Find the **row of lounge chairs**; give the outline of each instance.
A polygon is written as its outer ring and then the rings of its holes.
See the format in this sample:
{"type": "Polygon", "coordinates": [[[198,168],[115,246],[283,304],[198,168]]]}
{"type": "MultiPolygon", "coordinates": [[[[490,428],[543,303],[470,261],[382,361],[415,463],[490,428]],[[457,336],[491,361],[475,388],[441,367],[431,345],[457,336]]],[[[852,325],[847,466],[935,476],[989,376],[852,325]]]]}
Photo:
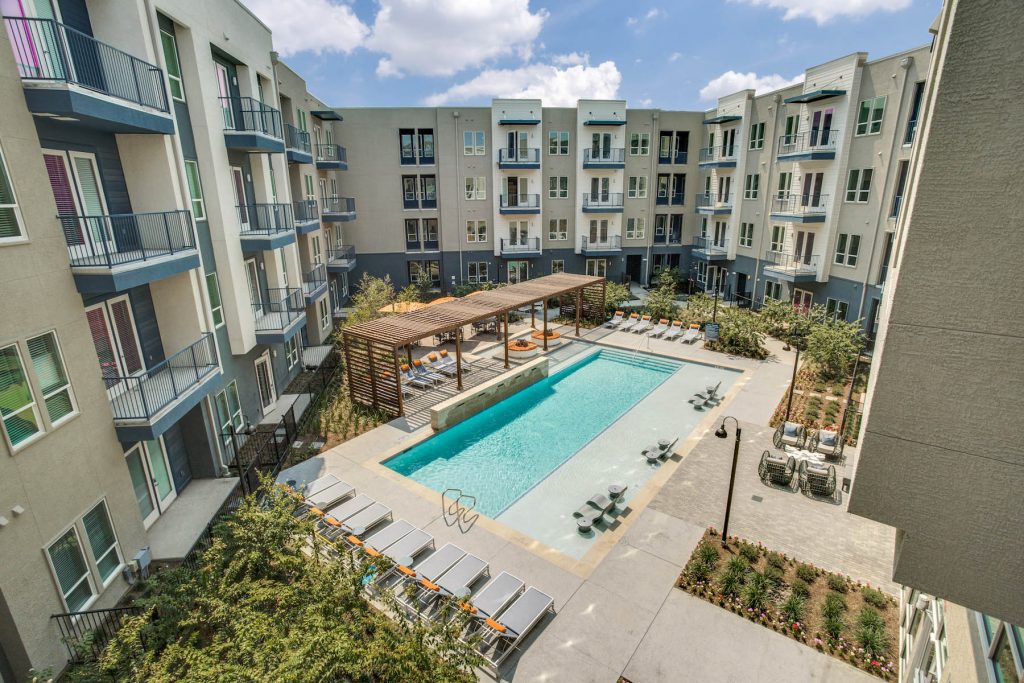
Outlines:
{"type": "Polygon", "coordinates": [[[594,525],[604,521],[605,516],[614,510],[628,486],[614,486],[609,489],[611,495],[607,496],[601,493],[594,494],[580,509],[573,513],[573,517],[576,518],[577,530],[582,533],[590,532],[594,525]]]}
{"type": "Polygon", "coordinates": [[[363,579],[363,585],[372,594],[386,587],[392,591],[411,617],[430,619],[447,619],[461,611],[469,617],[463,637],[482,633],[479,647],[482,656],[496,669],[554,606],[554,599],[505,571],[491,579],[487,562],[451,543],[434,550],[434,536],[403,519],[391,522],[368,536],[368,531],[391,519],[391,509],[363,494],[356,495],[354,488],[333,475],[326,475],[307,484],[300,493],[292,489],[297,500],[296,515],[317,516],[317,533],[338,548],[369,560],[370,567],[363,579]],[[472,588],[486,577],[490,579],[478,591],[472,588]],[[454,610],[438,608],[440,602],[454,605],[454,610]]]}
{"type": "Polygon", "coordinates": [[[778,425],[773,436],[773,444],[780,449],[787,446],[822,454],[831,459],[841,459],[845,440],[841,436],[838,430],[819,429],[809,434],[807,428],[799,423],[786,421],[778,425]]]}
{"type": "MultiPolygon", "coordinates": [[[[401,364],[400,369],[400,377],[402,385],[403,394],[407,396],[412,394],[410,387],[426,391],[444,382],[457,376],[457,363],[446,350],[442,350],[438,353],[432,352],[420,359],[413,360],[411,364],[401,364]]],[[[463,356],[461,365],[464,372],[472,371],[472,364],[463,356]]]]}
{"type": "Polygon", "coordinates": [[[682,343],[692,343],[700,337],[700,324],[693,323],[684,329],[682,321],[675,320],[670,323],[668,319],[660,319],[656,324],[652,322],[652,316],[648,315],[639,316],[635,313],[631,313],[627,318],[622,311],[615,311],[613,317],[605,323],[605,327],[655,337],[659,337],[664,340],[675,341],[678,337],[682,343]]]}

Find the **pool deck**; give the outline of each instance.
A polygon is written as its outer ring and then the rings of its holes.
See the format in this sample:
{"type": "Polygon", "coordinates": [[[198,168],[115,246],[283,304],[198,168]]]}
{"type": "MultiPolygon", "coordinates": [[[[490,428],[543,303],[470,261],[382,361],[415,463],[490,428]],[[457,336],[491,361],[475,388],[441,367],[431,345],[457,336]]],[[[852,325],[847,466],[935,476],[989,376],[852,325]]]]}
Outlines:
{"type": "MultiPolygon", "coordinates": [[[[397,419],[283,472],[279,478],[306,481],[330,472],[393,508],[395,520],[403,518],[433,534],[437,547],[451,541],[489,562],[492,575],[507,570],[554,597],[556,616],[548,616],[499,670],[501,681],[615,681],[621,674],[635,683],[658,681],[779,681],[812,680],[867,683],[875,678],[839,661],[672,587],[707,524],[719,526],[731,441],[715,438],[711,433],[724,413],[741,420],[744,431],[731,532],[781,548],[805,560],[884,585],[891,567],[892,530],[846,513],[844,498],[831,503],[762,485],[755,472],[764,439],[771,439],[766,424],[788,384],[794,355],[769,339],[772,357],[765,361],[732,358],[700,348],[602,329],[586,331],[583,339],[631,350],[639,346],[647,352],[743,370],[720,406],[702,412],[690,438],[676,446],[677,457],[661,465],[637,498],[628,501],[634,511],[600,537],[580,561],[502,524],[482,517],[466,529],[443,516],[440,495],[380,465],[380,461],[431,434],[420,419],[397,419]]],[[[575,355],[572,343],[552,354],[561,361],[575,355]]],[[[684,397],[679,397],[678,411],[694,411],[684,397]]],[[[847,449],[848,463],[855,463],[856,449],[847,449]]],[[[473,351],[482,357],[488,346],[482,343],[473,351]]],[[[494,680],[482,671],[480,680],[494,680]]]]}

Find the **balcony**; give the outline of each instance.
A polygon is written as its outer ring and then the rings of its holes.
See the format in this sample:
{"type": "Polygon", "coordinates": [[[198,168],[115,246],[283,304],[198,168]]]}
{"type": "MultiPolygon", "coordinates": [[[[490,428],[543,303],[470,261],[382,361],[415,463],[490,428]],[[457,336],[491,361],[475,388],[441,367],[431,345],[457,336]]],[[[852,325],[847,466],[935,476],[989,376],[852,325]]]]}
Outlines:
{"type": "Polygon", "coordinates": [[[820,194],[786,194],[773,198],[770,219],[796,223],[823,223],[826,219],[826,209],[828,201],[828,195],[820,194]]]}
{"type": "Polygon", "coordinates": [[[778,251],[768,251],[765,257],[766,263],[764,271],[766,276],[773,277],[790,282],[810,282],[816,279],[818,267],[818,255],[795,255],[778,251]]]}
{"type": "Polygon", "coordinates": [[[285,151],[284,135],[280,111],[251,97],[219,97],[224,123],[225,143],[228,149],[258,153],[279,153],[285,151]]]}
{"type": "Polygon", "coordinates": [[[134,287],[165,278],[199,267],[200,263],[190,213],[182,210],[177,211],[111,215],[58,215],[63,229],[74,279],[80,293],[101,293],[125,291],[134,287]]]}
{"type": "Polygon", "coordinates": [[[623,213],[623,193],[600,193],[596,194],[584,193],[583,197],[582,210],[588,213],[623,213]]]}
{"type": "Polygon", "coordinates": [[[139,59],[75,29],[50,19],[19,17],[3,17],[29,110],[38,116],[52,118],[98,130],[117,133],[141,133],[174,134],[174,123],[169,111],[163,73],[159,67],[139,59]]]}
{"type": "Polygon", "coordinates": [[[681,206],[685,204],[684,192],[672,192],[662,191],[656,196],[656,205],[674,205],[681,206]]]}
{"type": "Polygon", "coordinates": [[[523,148],[517,149],[501,148],[499,151],[498,168],[503,169],[540,169],[540,148],[523,148]]]}
{"type": "Polygon", "coordinates": [[[583,168],[588,169],[622,169],[625,165],[625,148],[596,149],[589,148],[584,150],[583,168]]]}
{"type": "Polygon", "coordinates": [[[295,227],[291,205],[282,203],[241,204],[237,206],[240,228],[240,235],[243,251],[273,250],[295,242],[296,238],[295,227]]]}
{"type": "Polygon", "coordinates": [[[777,157],[777,161],[831,160],[835,158],[839,131],[835,129],[813,129],[809,132],[780,136],[777,157]]]}
{"type": "Polygon", "coordinates": [[[310,164],[313,160],[309,133],[301,130],[294,126],[286,123],[284,125],[286,158],[289,163],[310,164]]]}
{"type": "Polygon", "coordinates": [[[356,255],[354,246],[350,245],[338,245],[327,250],[327,271],[334,273],[345,273],[353,270],[356,264],[356,255]]]}
{"type": "Polygon", "coordinates": [[[702,193],[696,195],[696,213],[703,215],[728,215],[732,213],[733,199],[733,194],[719,194],[713,193],[702,193]]]}
{"type": "Polygon", "coordinates": [[[664,234],[658,235],[656,232],[653,237],[653,246],[682,246],[682,240],[681,231],[668,231],[664,234]]]}
{"type": "Polygon", "coordinates": [[[728,238],[721,238],[717,239],[710,237],[702,237],[698,236],[693,238],[693,246],[692,255],[697,258],[707,261],[723,260],[728,258],[728,246],[729,242],[728,238]]]}
{"type": "Polygon", "coordinates": [[[582,235],[580,249],[582,254],[589,255],[593,254],[595,255],[621,252],[621,236],[617,235],[608,236],[603,239],[592,239],[587,235],[582,235]]]}
{"type": "Polygon", "coordinates": [[[540,205],[540,194],[512,194],[512,195],[500,195],[499,213],[505,215],[530,214],[539,214],[541,210],[540,205]]]}
{"type": "Polygon", "coordinates": [[[320,228],[320,217],[317,199],[308,199],[299,201],[293,202],[294,221],[298,234],[307,234],[320,228]]]}
{"type": "Polygon", "coordinates": [[[698,164],[699,168],[734,168],[736,165],[736,145],[730,145],[700,148],[699,159],[698,164]]]}
{"type": "Polygon", "coordinates": [[[281,343],[295,334],[305,321],[305,304],[303,290],[296,288],[272,288],[267,290],[267,295],[265,301],[253,305],[256,339],[259,344],[270,344],[281,343]]]}
{"type": "Polygon", "coordinates": [[[327,291],[327,270],[325,264],[319,264],[314,266],[311,270],[303,274],[303,285],[302,287],[306,304],[311,305],[318,299],[325,295],[327,291]]]}
{"type": "Polygon", "coordinates": [[[499,244],[500,252],[501,256],[510,257],[522,257],[539,256],[541,252],[541,245],[539,237],[526,237],[514,241],[507,238],[501,238],[499,244]]]}
{"type": "Polygon", "coordinates": [[[322,198],[321,218],[325,222],[345,222],[355,220],[356,216],[356,211],[354,198],[346,197],[331,196],[322,198]]]}
{"type": "Polygon", "coordinates": [[[316,168],[324,170],[348,170],[347,151],[344,147],[334,144],[318,144],[316,147],[316,168]]]}
{"type": "Polygon", "coordinates": [[[156,438],[199,403],[208,392],[217,385],[221,372],[213,333],[206,333],[195,342],[140,374],[125,377],[105,376],[116,430],[120,439],[126,443],[156,438]]]}

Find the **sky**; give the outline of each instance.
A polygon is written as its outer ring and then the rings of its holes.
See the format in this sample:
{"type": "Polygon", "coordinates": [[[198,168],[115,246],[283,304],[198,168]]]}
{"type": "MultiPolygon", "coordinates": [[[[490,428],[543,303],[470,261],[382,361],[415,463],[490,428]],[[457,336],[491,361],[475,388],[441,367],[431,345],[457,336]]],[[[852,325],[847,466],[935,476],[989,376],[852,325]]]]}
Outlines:
{"type": "Polygon", "coordinates": [[[941,0],[539,0],[241,0],[273,30],[275,48],[285,62],[306,79],[309,90],[333,107],[394,106],[488,105],[493,97],[540,97],[546,106],[574,106],[578,98],[625,99],[630,107],[699,110],[714,106],[716,98],[746,88],[767,91],[801,80],[804,69],[860,50],[873,59],[930,43],[928,28],[940,11],[941,0]]]}

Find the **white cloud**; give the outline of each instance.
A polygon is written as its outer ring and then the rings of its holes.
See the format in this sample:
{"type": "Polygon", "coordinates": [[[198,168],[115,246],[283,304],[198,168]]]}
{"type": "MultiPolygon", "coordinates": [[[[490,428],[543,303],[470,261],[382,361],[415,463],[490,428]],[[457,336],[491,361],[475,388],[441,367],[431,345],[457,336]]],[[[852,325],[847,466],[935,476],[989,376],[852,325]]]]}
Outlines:
{"type": "Polygon", "coordinates": [[[274,47],[283,56],[289,56],[299,52],[310,51],[315,53],[332,52],[349,53],[361,45],[369,33],[369,29],[356,15],[350,6],[325,0],[246,0],[246,6],[272,30],[274,47]]]}
{"type": "Polygon", "coordinates": [[[665,13],[661,10],[657,8],[652,8],[645,13],[643,17],[640,18],[631,16],[627,18],[626,23],[627,26],[635,26],[642,21],[650,21],[660,16],[664,16],[665,13]]]}
{"type": "Polygon", "coordinates": [[[654,101],[650,98],[643,98],[638,103],[641,108],[650,108],[654,101]]]}
{"type": "Polygon", "coordinates": [[[570,66],[589,63],[589,53],[580,53],[574,52],[566,54],[553,56],[551,60],[553,64],[564,66],[570,66]]]}
{"type": "Polygon", "coordinates": [[[475,66],[495,58],[512,55],[528,61],[532,53],[533,42],[537,37],[548,14],[545,10],[530,12],[529,0],[380,0],[380,7],[365,46],[385,55],[378,64],[378,76],[396,76],[404,73],[431,76],[451,76],[470,66],[475,66]]]}
{"type": "Polygon", "coordinates": [[[640,21],[635,17],[628,17],[626,21],[626,26],[631,26],[635,25],[640,21]]]}
{"type": "Polygon", "coordinates": [[[672,63],[678,61],[682,56],[683,55],[679,52],[672,52],[668,58],[668,62],[672,63]]]}
{"type": "Polygon", "coordinates": [[[621,74],[613,61],[606,61],[592,67],[584,54],[584,61],[564,68],[551,64],[528,64],[518,68],[485,70],[470,80],[453,86],[444,92],[434,94],[424,99],[427,106],[438,106],[455,102],[460,103],[494,97],[512,97],[541,99],[546,106],[575,106],[577,100],[582,98],[605,99],[616,99],[621,81],[621,74]]]}
{"type": "Polygon", "coordinates": [[[647,12],[644,18],[648,21],[661,16],[662,12],[657,8],[653,8],[647,12]]]}
{"type": "Polygon", "coordinates": [[[790,85],[802,82],[804,78],[803,74],[788,79],[778,74],[759,76],[755,72],[739,73],[731,70],[710,81],[701,89],[699,95],[702,100],[715,100],[720,97],[735,93],[741,90],[752,89],[759,93],[775,90],[790,85]]]}
{"type": "Polygon", "coordinates": [[[817,24],[822,25],[839,16],[862,17],[878,11],[895,12],[911,6],[912,0],[730,0],[753,5],[785,10],[784,20],[803,18],[813,19],[817,24]]]}

